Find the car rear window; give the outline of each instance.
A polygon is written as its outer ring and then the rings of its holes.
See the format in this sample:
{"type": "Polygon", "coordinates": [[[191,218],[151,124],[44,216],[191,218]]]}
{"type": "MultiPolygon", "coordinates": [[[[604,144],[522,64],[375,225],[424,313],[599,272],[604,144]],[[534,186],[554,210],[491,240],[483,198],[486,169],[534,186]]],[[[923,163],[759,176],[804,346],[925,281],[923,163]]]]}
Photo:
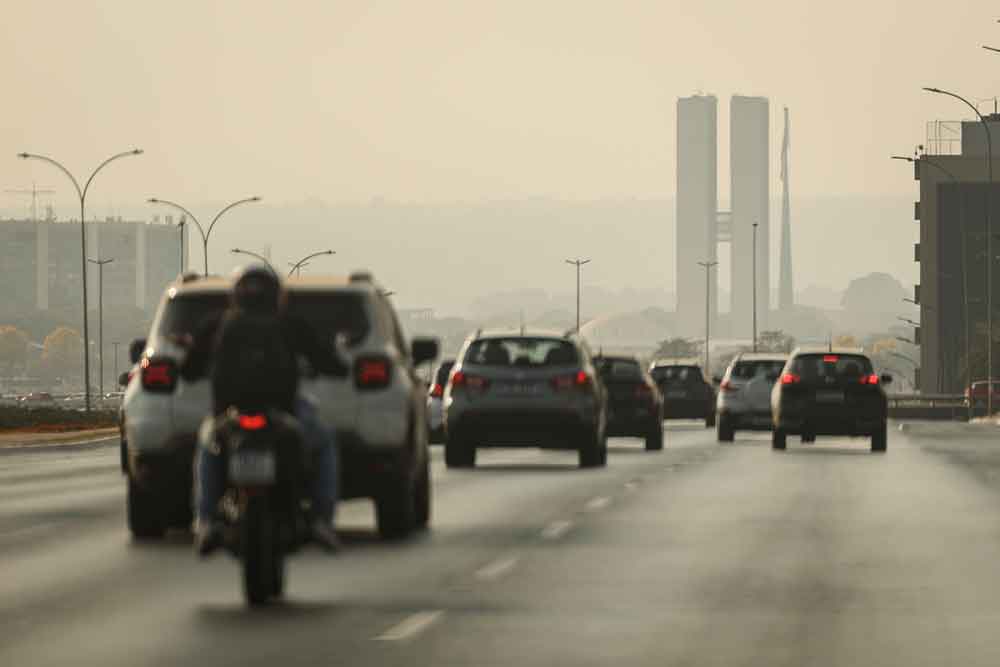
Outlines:
{"type": "Polygon", "coordinates": [[[480,339],[472,342],[463,361],[468,364],[491,366],[542,367],[550,366],[571,365],[579,364],[579,357],[575,346],[566,340],[550,338],[509,337],[480,339]]]}
{"type": "Polygon", "coordinates": [[[704,379],[702,373],[701,368],[697,366],[663,366],[652,369],[651,374],[655,381],[659,383],[689,383],[702,382],[704,379]]]}
{"type": "Polygon", "coordinates": [[[455,361],[448,361],[440,364],[437,370],[435,378],[435,383],[439,385],[443,386],[447,383],[451,370],[454,365],[455,361]]]}
{"type": "Polygon", "coordinates": [[[307,322],[322,340],[331,340],[342,332],[347,338],[348,344],[353,346],[361,343],[369,333],[371,327],[362,295],[348,292],[302,293],[290,292],[288,296],[287,309],[290,314],[301,318],[307,322]]]}
{"type": "Polygon", "coordinates": [[[832,354],[817,354],[799,355],[794,359],[791,370],[805,381],[829,378],[841,379],[854,378],[873,373],[873,368],[869,359],[865,356],[853,354],[847,355],[830,353],[832,354]]]}
{"type": "Polygon", "coordinates": [[[598,365],[601,375],[606,378],[611,380],[620,379],[636,380],[642,378],[642,372],[638,361],[630,359],[599,359],[598,365]]]}
{"type": "Polygon", "coordinates": [[[730,375],[734,379],[749,380],[759,376],[776,375],[781,373],[785,365],[785,361],[767,360],[757,360],[753,361],[740,361],[735,364],[730,375]]]}
{"type": "Polygon", "coordinates": [[[194,335],[202,326],[209,319],[220,314],[228,307],[230,296],[226,293],[202,293],[198,294],[180,294],[167,301],[160,317],[156,331],[158,336],[163,337],[182,334],[189,334],[194,335]]]}

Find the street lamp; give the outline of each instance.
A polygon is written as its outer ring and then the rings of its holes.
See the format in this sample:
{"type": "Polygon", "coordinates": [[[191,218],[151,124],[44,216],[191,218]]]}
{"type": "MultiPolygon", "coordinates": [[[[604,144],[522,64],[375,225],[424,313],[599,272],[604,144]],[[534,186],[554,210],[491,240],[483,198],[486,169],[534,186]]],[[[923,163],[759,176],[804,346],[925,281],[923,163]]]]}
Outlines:
{"type": "Polygon", "coordinates": [[[234,254],[240,254],[253,257],[261,261],[267,265],[276,276],[278,274],[274,269],[269,259],[262,255],[248,250],[237,248],[233,248],[230,252],[234,254]]]}
{"type": "Polygon", "coordinates": [[[310,259],[324,255],[332,255],[336,254],[334,250],[327,250],[316,252],[308,255],[293,264],[288,274],[289,278],[293,272],[300,272],[301,267],[305,265],[310,259]]]}
{"type": "Polygon", "coordinates": [[[90,398],[89,351],[87,343],[89,339],[88,314],[87,269],[85,213],[85,202],[89,188],[97,174],[106,166],[112,162],[121,158],[143,154],[143,150],[137,148],[130,151],[126,151],[111,156],[98,165],[92,172],[82,188],[77,180],[68,169],[54,159],[43,155],[24,152],[18,154],[18,158],[41,160],[54,166],[64,173],[74,185],[80,201],[81,259],[83,299],[83,337],[85,342],[84,346],[85,410],[89,413],[91,405],[90,398]]]}
{"type": "Polygon", "coordinates": [[[752,281],[753,297],[752,301],[753,315],[753,351],[757,352],[758,343],[757,338],[757,281],[757,233],[759,222],[753,222],[753,246],[752,269],[753,274],[752,281]]]}
{"type": "Polygon", "coordinates": [[[580,333],[580,277],[581,267],[591,262],[590,258],[585,260],[578,258],[574,260],[565,259],[566,263],[576,266],[576,333],[578,337],[580,333]]]}
{"type": "Polygon", "coordinates": [[[169,200],[154,198],[148,198],[148,203],[165,205],[173,208],[181,212],[191,219],[195,224],[202,238],[203,243],[204,263],[204,275],[208,276],[208,243],[212,232],[219,219],[227,212],[231,209],[243,204],[262,201],[257,195],[232,202],[217,213],[206,230],[192,213],[181,205],[169,200]]]}
{"type": "Polygon", "coordinates": [[[985,209],[986,258],[986,301],[987,305],[986,318],[986,337],[987,375],[988,387],[992,388],[987,393],[987,414],[992,415],[993,402],[992,398],[993,376],[992,349],[993,345],[992,328],[993,319],[992,298],[992,266],[993,262],[992,243],[991,212],[993,176],[992,163],[992,143],[989,125],[976,106],[963,97],[955,93],[936,88],[924,87],[925,91],[952,97],[966,104],[977,116],[985,131],[987,142],[986,164],[987,168],[987,189],[985,209]]]}
{"type": "Polygon", "coordinates": [[[180,259],[179,257],[180,266],[179,275],[184,275],[184,230],[186,223],[186,216],[182,216],[180,220],[177,224],[180,233],[179,246],[180,259]]]}
{"type": "Polygon", "coordinates": [[[89,262],[98,266],[99,276],[99,387],[100,395],[103,399],[104,394],[103,389],[103,381],[104,377],[103,370],[103,354],[104,350],[103,337],[103,270],[105,265],[113,262],[113,259],[99,260],[88,259],[89,262]]]}
{"type": "Polygon", "coordinates": [[[705,269],[706,277],[706,292],[705,321],[705,349],[704,353],[705,363],[705,371],[706,377],[711,377],[709,349],[710,343],[710,330],[711,312],[710,305],[711,301],[710,288],[710,272],[712,268],[718,265],[718,261],[706,261],[697,263],[705,269]]]}
{"type": "Polygon", "coordinates": [[[121,343],[118,341],[113,341],[112,344],[114,351],[114,373],[115,383],[118,387],[118,380],[119,376],[118,367],[119,351],[119,347],[121,343]]]}

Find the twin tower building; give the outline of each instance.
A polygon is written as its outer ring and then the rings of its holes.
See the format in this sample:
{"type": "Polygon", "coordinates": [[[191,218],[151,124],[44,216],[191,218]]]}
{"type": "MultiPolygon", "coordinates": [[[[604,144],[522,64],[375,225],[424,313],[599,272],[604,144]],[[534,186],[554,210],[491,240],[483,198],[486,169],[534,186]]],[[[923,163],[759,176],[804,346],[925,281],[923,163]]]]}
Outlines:
{"type": "MultiPolygon", "coordinates": [[[[714,327],[719,312],[717,267],[711,264],[720,261],[720,244],[728,244],[728,264],[730,279],[730,319],[718,334],[737,339],[752,339],[754,322],[754,287],[756,283],[757,331],[766,330],[771,309],[770,230],[770,103],[765,97],[732,96],[730,103],[730,210],[720,210],[718,191],[717,98],[708,94],[678,99],[677,113],[676,268],[677,316],[678,332],[684,335],[703,334],[707,308],[714,327]]],[[[779,309],[786,310],[793,305],[788,194],[788,117],[786,108],[781,170],[784,193],[782,216],[781,276],[779,286],[779,309]]]]}

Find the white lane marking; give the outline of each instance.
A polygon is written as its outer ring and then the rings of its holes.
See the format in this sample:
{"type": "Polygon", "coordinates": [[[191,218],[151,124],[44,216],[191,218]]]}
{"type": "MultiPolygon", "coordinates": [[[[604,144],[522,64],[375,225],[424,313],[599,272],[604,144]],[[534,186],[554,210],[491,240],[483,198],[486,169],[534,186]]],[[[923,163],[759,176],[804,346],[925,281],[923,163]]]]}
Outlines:
{"type": "Polygon", "coordinates": [[[545,527],[541,533],[542,538],[553,540],[558,539],[565,535],[573,526],[573,522],[566,520],[556,520],[545,527]]]}
{"type": "Polygon", "coordinates": [[[415,613],[408,617],[398,624],[389,629],[382,634],[374,638],[376,641],[401,641],[410,639],[417,636],[426,630],[440,619],[444,614],[444,610],[429,610],[415,613]]]}
{"type": "Polygon", "coordinates": [[[484,581],[493,581],[502,577],[514,569],[521,557],[513,554],[495,560],[476,571],[475,575],[477,579],[484,581]]]}
{"type": "Polygon", "coordinates": [[[611,502],[611,498],[606,496],[599,496],[594,498],[593,498],[586,503],[585,508],[588,511],[593,512],[601,510],[607,507],[611,502]]]}
{"type": "Polygon", "coordinates": [[[624,487],[627,492],[632,492],[636,490],[641,484],[640,480],[634,479],[636,480],[630,480],[624,484],[624,487]]]}

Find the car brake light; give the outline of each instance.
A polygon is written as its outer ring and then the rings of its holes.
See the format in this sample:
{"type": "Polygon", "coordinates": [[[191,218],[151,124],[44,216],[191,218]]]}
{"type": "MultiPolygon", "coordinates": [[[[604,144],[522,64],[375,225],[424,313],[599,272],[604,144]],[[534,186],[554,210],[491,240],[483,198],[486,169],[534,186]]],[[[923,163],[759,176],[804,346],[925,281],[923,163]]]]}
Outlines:
{"type": "Polygon", "coordinates": [[[823,355],[823,363],[837,363],[839,360],[839,355],[823,355]]]}
{"type": "Polygon", "coordinates": [[[356,361],[355,366],[355,385],[360,389],[374,389],[383,388],[389,385],[390,381],[390,362],[384,358],[361,358],[356,361]]]}
{"type": "Polygon", "coordinates": [[[868,385],[879,385],[879,376],[876,374],[869,374],[867,375],[863,375],[860,379],[861,384],[868,385]]]}
{"type": "Polygon", "coordinates": [[[264,429],[268,425],[268,421],[265,415],[261,414],[254,414],[250,415],[239,415],[239,425],[241,429],[249,431],[255,431],[264,429]]]}
{"type": "Polygon", "coordinates": [[[784,373],[781,377],[780,383],[786,385],[796,384],[800,382],[801,378],[797,374],[791,373],[784,373]]]}
{"type": "Polygon", "coordinates": [[[442,398],[444,393],[444,389],[442,385],[438,383],[435,383],[430,390],[429,395],[434,398],[442,398]]]}
{"type": "Polygon", "coordinates": [[[161,359],[151,359],[147,357],[142,360],[140,367],[142,385],[144,389],[156,392],[172,392],[176,384],[176,369],[174,364],[171,360],[161,359]]]}
{"type": "Polygon", "coordinates": [[[467,387],[474,389],[485,390],[488,385],[488,380],[479,376],[469,375],[461,371],[456,371],[451,378],[451,384],[453,388],[467,387]]]}
{"type": "Polygon", "coordinates": [[[564,390],[576,387],[581,388],[588,387],[591,382],[591,378],[586,372],[582,370],[573,375],[563,375],[552,378],[551,383],[555,390],[564,390]]]}

